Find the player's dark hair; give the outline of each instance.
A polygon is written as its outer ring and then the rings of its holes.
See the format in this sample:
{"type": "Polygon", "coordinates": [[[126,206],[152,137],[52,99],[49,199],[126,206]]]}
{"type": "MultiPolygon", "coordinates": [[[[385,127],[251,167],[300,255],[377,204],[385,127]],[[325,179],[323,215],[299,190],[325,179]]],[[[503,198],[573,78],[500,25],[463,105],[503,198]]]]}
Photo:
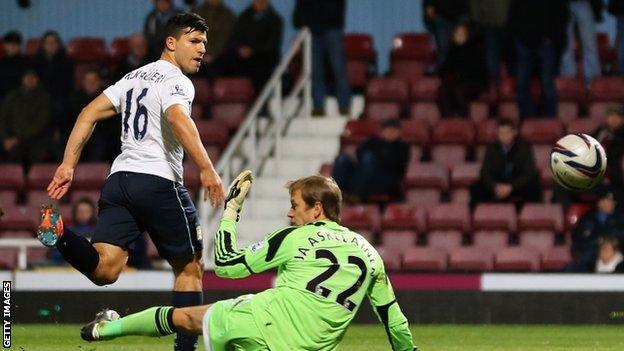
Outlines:
{"type": "Polygon", "coordinates": [[[291,195],[295,190],[300,189],[304,201],[308,207],[312,207],[316,202],[320,203],[327,218],[337,223],[340,223],[340,211],[342,200],[341,190],[332,178],[320,175],[315,175],[304,177],[287,183],[286,185],[291,195]]]}
{"type": "Polygon", "coordinates": [[[506,117],[502,117],[498,119],[497,123],[497,127],[501,127],[506,126],[513,128],[511,129],[516,129],[516,125],[512,119],[506,117]]]}
{"type": "Polygon", "coordinates": [[[203,18],[195,13],[188,13],[181,13],[177,14],[170,19],[168,21],[165,28],[166,37],[172,36],[178,39],[183,33],[190,33],[194,31],[200,31],[204,33],[208,31],[208,26],[203,18]]]}

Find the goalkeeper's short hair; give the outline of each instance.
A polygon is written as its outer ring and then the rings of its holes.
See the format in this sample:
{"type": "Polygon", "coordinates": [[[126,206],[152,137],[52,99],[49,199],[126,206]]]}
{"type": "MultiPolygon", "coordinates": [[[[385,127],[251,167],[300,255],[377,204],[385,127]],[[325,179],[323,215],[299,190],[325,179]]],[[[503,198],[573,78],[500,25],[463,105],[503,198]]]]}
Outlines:
{"type": "Polygon", "coordinates": [[[301,178],[288,182],[286,185],[291,195],[296,189],[301,189],[302,197],[307,206],[311,207],[317,202],[321,203],[325,216],[329,219],[340,224],[340,211],[342,200],[341,190],[336,183],[333,178],[320,175],[315,175],[301,178]]]}

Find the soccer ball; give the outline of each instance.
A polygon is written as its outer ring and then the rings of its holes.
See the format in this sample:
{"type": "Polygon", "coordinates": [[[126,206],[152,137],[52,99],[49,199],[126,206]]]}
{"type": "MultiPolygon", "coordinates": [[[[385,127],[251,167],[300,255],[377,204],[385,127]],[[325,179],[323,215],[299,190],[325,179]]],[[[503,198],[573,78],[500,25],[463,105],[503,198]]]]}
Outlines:
{"type": "Polygon", "coordinates": [[[570,190],[580,191],[587,190],[592,188],[601,182],[606,170],[607,161],[605,151],[598,141],[586,134],[579,133],[577,134],[569,134],[558,140],[551,153],[550,162],[550,166],[553,177],[560,185],[570,190]]]}

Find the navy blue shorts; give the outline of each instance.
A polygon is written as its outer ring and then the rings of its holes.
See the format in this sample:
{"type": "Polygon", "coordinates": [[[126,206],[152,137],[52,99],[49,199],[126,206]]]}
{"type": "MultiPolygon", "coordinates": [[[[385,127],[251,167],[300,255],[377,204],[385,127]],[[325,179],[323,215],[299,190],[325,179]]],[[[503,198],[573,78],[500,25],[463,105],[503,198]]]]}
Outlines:
{"type": "Polygon", "coordinates": [[[185,187],[181,184],[158,176],[146,174],[129,172],[116,172],[109,176],[101,192],[99,203],[98,221],[92,241],[112,244],[123,248],[127,250],[132,249],[136,240],[143,232],[147,232],[154,243],[161,257],[168,260],[185,257],[201,251],[202,247],[201,229],[199,223],[196,209],[185,187]]]}

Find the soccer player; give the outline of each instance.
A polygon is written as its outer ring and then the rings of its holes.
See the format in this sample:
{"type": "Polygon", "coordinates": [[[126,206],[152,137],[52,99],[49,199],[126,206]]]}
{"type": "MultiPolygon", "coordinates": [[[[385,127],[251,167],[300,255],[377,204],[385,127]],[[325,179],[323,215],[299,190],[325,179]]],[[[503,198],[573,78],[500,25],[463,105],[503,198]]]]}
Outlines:
{"type": "Polygon", "coordinates": [[[113,310],[105,310],[96,315],[96,319],[82,328],[81,337],[87,341],[106,340],[128,335],[162,336],[178,331],[204,335],[205,350],[335,350],[366,295],[384,326],[393,350],[402,351],[415,350],[408,322],[397,302],[381,258],[375,249],[360,235],[339,224],[339,214],[342,198],[341,191],[331,177],[309,176],[292,181],[287,185],[291,198],[291,207],[288,213],[293,226],[276,230],[261,241],[242,249],[237,248],[236,225],[245,197],[250,188],[252,179],[250,171],[244,171],[230,185],[226,206],[215,240],[216,275],[229,278],[242,278],[274,268],[278,268],[276,287],[254,295],[248,295],[207,305],[183,308],[155,307],[121,318],[113,310]]]}
{"type": "MultiPolygon", "coordinates": [[[[38,236],[44,245],[57,247],[65,260],[97,285],[111,284],[116,281],[138,236],[147,231],[155,244],[161,257],[166,258],[174,270],[173,307],[202,305],[202,237],[196,209],[183,183],[182,161],[185,150],[199,168],[202,187],[206,190],[204,200],[209,197],[213,207],[223,203],[224,194],[221,180],[209,158],[190,115],[195,89],[185,74],[196,73],[200,66],[205,49],[207,27],[202,18],[195,14],[185,13],[171,18],[166,27],[167,34],[160,59],[130,72],[87,105],[79,115],[67,143],[63,160],[46,190],[52,199],[59,199],[68,192],[82,150],[97,122],[121,113],[122,135],[121,153],[115,160],[100,196],[98,222],[91,242],[63,227],[62,220],[55,208],[44,206],[38,236]]],[[[197,336],[177,336],[175,350],[194,350],[197,336]]]]}

